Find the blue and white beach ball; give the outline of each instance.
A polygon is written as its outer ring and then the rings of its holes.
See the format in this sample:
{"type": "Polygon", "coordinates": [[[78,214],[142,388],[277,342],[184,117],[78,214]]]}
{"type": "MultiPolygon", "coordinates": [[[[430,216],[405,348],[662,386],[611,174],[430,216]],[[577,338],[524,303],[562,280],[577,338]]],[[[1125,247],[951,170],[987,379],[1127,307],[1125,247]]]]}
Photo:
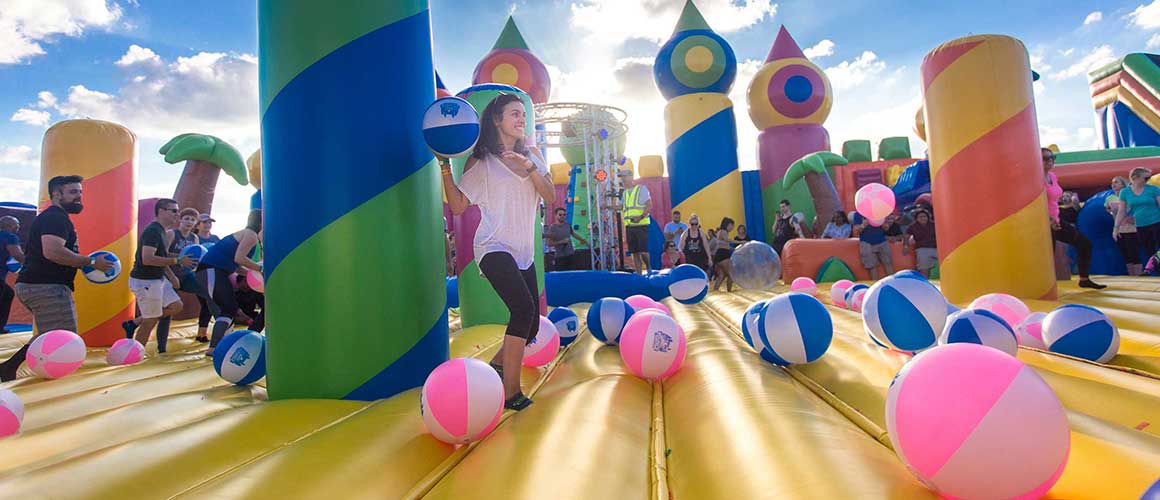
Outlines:
{"type": "Polygon", "coordinates": [[[22,268],[22,264],[14,258],[9,257],[6,263],[7,271],[11,273],[18,273],[22,268]]]}
{"type": "Polygon", "coordinates": [[[579,319],[576,313],[569,308],[565,307],[558,307],[550,311],[547,316],[548,320],[553,323],[560,335],[560,343],[561,347],[566,346],[576,340],[579,329],[579,319]]]}
{"type": "Polygon", "coordinates": [[[761,312],[766,302],[764,299],[753,303],[743,314],[741,322],[741,328],[744,340],[752,347],[756,347],[761,344],[755,344],[755,341],[759,341],[757,323],[761,312]]]}
{"type": "Polygon", "coordinates": [[[589,330],[595,338],[608,345],[617,345],[620,335],[625,325],[635,310],[623,300],[618,298],[606,297],[594,302],[587,313],[587,325],[589,330]]]}
{"type": "Polygon", "coordinates": [[[902,278],[915,279],[929,282],[928,278],[927,278],[919,272],[915,270],[909,269],[905,269],[897,272],[891,275],[891,277],[898,278],[902,278]]]}
{"type": "Polygon", "coordinates": [[[679,302],[686,305],[700,302],[706,295],[708,291],[708,276],[703,270],[692,264],[682,264],[673,269],[670,273],[671,281],[669,285],[670,295],[679,302]]]}
{"type": "Polygon", "coordinates": [[[106,271],[100,271],[88,265],[83,266],[81,269],[87,280],[95,284],[103,284],[108,283],[114,280],[120,275],[122,268],[121,263],[115,254],[107,251],[98,251],[90,254],[90,257],[95,257],[99,259],[103,259],[114,262],[114,266],[106,271]]]}
{"type": "Polygon", "coordinates": [[[944,327],[947,319],[947,302],[939,290],[928,282],[916,279],[886,278],[871,286],[865,296],[862,307],[863,324],[875,340],[889,348],[902,351],[915,352],[934,346],[944,327]]]}
{"type": "Polygon", "coordinates": [[[434,153],[448,158],[462,156],[468,153],[475,145],[480,134],[479,117],[474,107],[466,100],[456,97],[444,97],[434,101],[425,112],[423,120],[423,135],[428,146],[434,153]]]}
{"type": "Polygon", "coordinates": [[[767,301],[757,322],[759,339],[765,345],[768,356],[763,351],[763,358],[781,366],[811,362],[822,356],[831,344],[833,333],[832,319],[824,304],[814,297],[803,293],[792,292],[777,296],[767,301]]]}
{"type": "Polygon", "coordinates": [[[266,375],[265,344],[265,335],[249,330],[239,330],[226,335],[215,348],[213,356],[214,369],[223,379],[237,385],[247,385],[257,381],[266,375]]]}
{"type": "Polygon", "coordinates": [[[988,310],[976,309],[967,309],[948,315],[945,327],[938,340],[940,345],[955,343],[970,343],[979,344],[997,349],[1012,356],[1016,356],[1018,351],[1018,343],[1016,335],[1012,327],[998,315],[988,310]]]}
{"type": "Polygon", "coordinates": [[[1042,332],[1043,340],[1049,351],[1102,363],[1106,363],[1117,354],[1120,342],[1117,326],[1103,313],[1094,307],[1078,304],[1067,304],[1056,309],[1047,315],[1042,324],[1042,332]]]}
{"type": "Polygon", "coordinates": [[[853,298],[855,294],[858,290],[867,290],[869,287],[869,285],[857,283],[848,288],[845,293],[845,299],[846,307],[853,310],[854,308],[853,298]]]}

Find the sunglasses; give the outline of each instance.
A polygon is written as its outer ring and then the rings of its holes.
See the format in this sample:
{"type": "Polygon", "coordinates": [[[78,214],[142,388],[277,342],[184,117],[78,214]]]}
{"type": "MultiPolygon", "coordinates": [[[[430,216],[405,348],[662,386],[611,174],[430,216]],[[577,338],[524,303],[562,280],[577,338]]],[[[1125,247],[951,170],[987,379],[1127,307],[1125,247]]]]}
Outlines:
{"type": "Polygon", "coordinates": [[[160,210],[171,212],[174,213],[178,213],[180,210],[177,208],[164,208],[160,210]]]}
{"type": "Polygon", "coordinates": [[[1053,161],[1056,159],[1055,155],[1043,155],[1042,159],[1044,160],[1042,161],[1053,161]]]}

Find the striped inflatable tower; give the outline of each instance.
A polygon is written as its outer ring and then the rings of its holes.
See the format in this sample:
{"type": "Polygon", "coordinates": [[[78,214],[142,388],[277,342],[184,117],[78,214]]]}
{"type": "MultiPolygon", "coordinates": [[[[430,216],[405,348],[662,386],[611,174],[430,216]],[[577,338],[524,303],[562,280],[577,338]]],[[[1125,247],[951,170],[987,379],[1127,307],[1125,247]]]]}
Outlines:
{"type": "Polygon", "coordinates": [[[259,0],[260,93],[262,120],[263,200],[265,211],[265,264],[268,317],[268,388],[271,399],[306,398],[380,399],[422,384],[428,373],[449,356],[438,168],[421,135],[422,114],[434,98],[435,87],[428,2],[342,2],[340,6],[312,0],[259,0]],[[403,243],[394,228],[409,228],[409,238],[403,243]]]}
{"type": "MultiPolygon", "coordinates": [[[[477,206],[472,205],[463,213],[454,217],[452,222],[455,229],[456,259],[461,326],[466,327],[484,324],[507,324],[509,317],[508,310],[491,285],[481,274],[474,251],[474,239],[480,220],[480,213],[477,206]]],[[[502,93],[520,95],[525,106],[526,116],[525,131],[530,137],[534,124],[534,111],[530,96],[512,85],[492,84],[474,85],[456,94],[473,105],[481,115],[488,104],[502,93]]],[[[546,315],[546,296],[543,273],[542,222],[535,227],[535,263],[541,299],[541,313],[546,315]]],[[[453,174],[457,180],[460,176],[468,156],[451,159],[453,174]]]]}
{"type": "Polygon", "coordinates": [[[723,38],[711,30],[693,3],[689,0],[685,6],[672,37],[661,47],[654,64],[654,78],[661,93],[669,101],[665,109],[666,133],[671,202],[674,209],[680,210],[686,219],[696,213],[706,227],[716,227],[725,216],[731,217],[738,224],[745,224],[741,177],[738,167],[736,123],[728,93],[735,79],[737,62],[733,50],[723,38]]]}
{"type": "Polygon", "coordinates": [[[40,206],[42,210],[50,204],[47,183],[53,176],[76,175],[84,176],[84,211],[70,217],[76,228],[80,253],[87,254],[100,250],[112,252],[121,259],[123,273],[111,283],[98,285],[90,283],[78,271],[74,298],[77,310],[78,332],[89,346],[111,346],[116,340],[125,337],[120,323],[135,316],[134,301],[128,286],[128,278],[135,252],[137,237],[136,161],[138,154],[135,134],[123,126],[105,121],[83,119],[62,121],[46,131],[42,147],[40,206]]]}
{"type": "Polygon", "coordinates": [[[1020,41],[1007,36],[983,35],[957,39],[936,48],[925,57],[921,67],[926,131],[929,149],[934,209],[938,219],[937,232],[942,291],[953,302],[966,302],[986,293],[1002,292],[1029,299],[1050,299],[1056,297],[1052,243],[1046,209],[1046,198],[1028,52],[1020,41]]]}

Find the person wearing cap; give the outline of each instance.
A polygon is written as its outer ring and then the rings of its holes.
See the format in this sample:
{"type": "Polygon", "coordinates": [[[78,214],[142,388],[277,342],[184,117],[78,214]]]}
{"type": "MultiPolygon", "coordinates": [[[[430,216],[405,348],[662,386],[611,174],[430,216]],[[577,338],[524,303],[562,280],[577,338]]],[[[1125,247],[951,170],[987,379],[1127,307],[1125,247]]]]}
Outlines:
{"type": "Polygon", "coordinates": [[[211,234],[213,223],[217,221],[211,217],[209,213],[201,213],[198,217],[198,222],[196,227],[196,231],[200,244],[208,248],[221,240],[218,236],[211,234]]]}
{"type": "Polygon", "coordinates": [[[650,214],[652,206],[652,201],[648,188],[643,185],[634,185],[629,187],[633,182],[633,171],[626,169],[621,169],[619,175],[624,189],[624,208],[622,214],[626,229],[626,238],[628,251],[632,255],[636,272],[647,273],[651,266],[648,250],[648,240],[649,226],[651,222],[650,214]]]}
{"type": "Polygon", "coordinates": [[[929,279],[931,272],[938,262],[938,257],[935,228],[930,212],[924,208],[920,207],[913,210],[914,222],[906,230],[906,236],[903,240],[903,247],[902,251],[905,256],[912,245],[915,250],[917,270],[929,279]]]}

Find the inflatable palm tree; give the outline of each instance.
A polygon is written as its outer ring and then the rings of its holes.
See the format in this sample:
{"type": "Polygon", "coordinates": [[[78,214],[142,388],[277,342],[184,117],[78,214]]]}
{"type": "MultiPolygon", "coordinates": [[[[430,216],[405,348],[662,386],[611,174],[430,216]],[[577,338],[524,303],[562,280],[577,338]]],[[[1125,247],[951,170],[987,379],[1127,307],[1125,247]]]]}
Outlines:
{"type": "Polygon", "coordinates": [[[845,165],[849,162],[840,155],[824,151],[819,151],[805,156],[791,164],[782,180],[783,189],[789,189],[798,181],[804,178],[811,197],[813,201],[816,215],[813,224],[813,234],[820,235],[828,223],[832,220],[834,213],[843,209],[829,174],[828,167],[835,165],[845,165]]]}
{"type": "Polygon", "coordinates": [[[203,134],[189,133],[174,137],[159,150],[167,163],[174,164],[185,160],[186,164],[173,196],[181,207],[193,207],[203,214],[211,212],[216,185],[220,174],[223,170],[243,186],[248,182],[246,165],[237,149],[219,138],[203,134]]]}

